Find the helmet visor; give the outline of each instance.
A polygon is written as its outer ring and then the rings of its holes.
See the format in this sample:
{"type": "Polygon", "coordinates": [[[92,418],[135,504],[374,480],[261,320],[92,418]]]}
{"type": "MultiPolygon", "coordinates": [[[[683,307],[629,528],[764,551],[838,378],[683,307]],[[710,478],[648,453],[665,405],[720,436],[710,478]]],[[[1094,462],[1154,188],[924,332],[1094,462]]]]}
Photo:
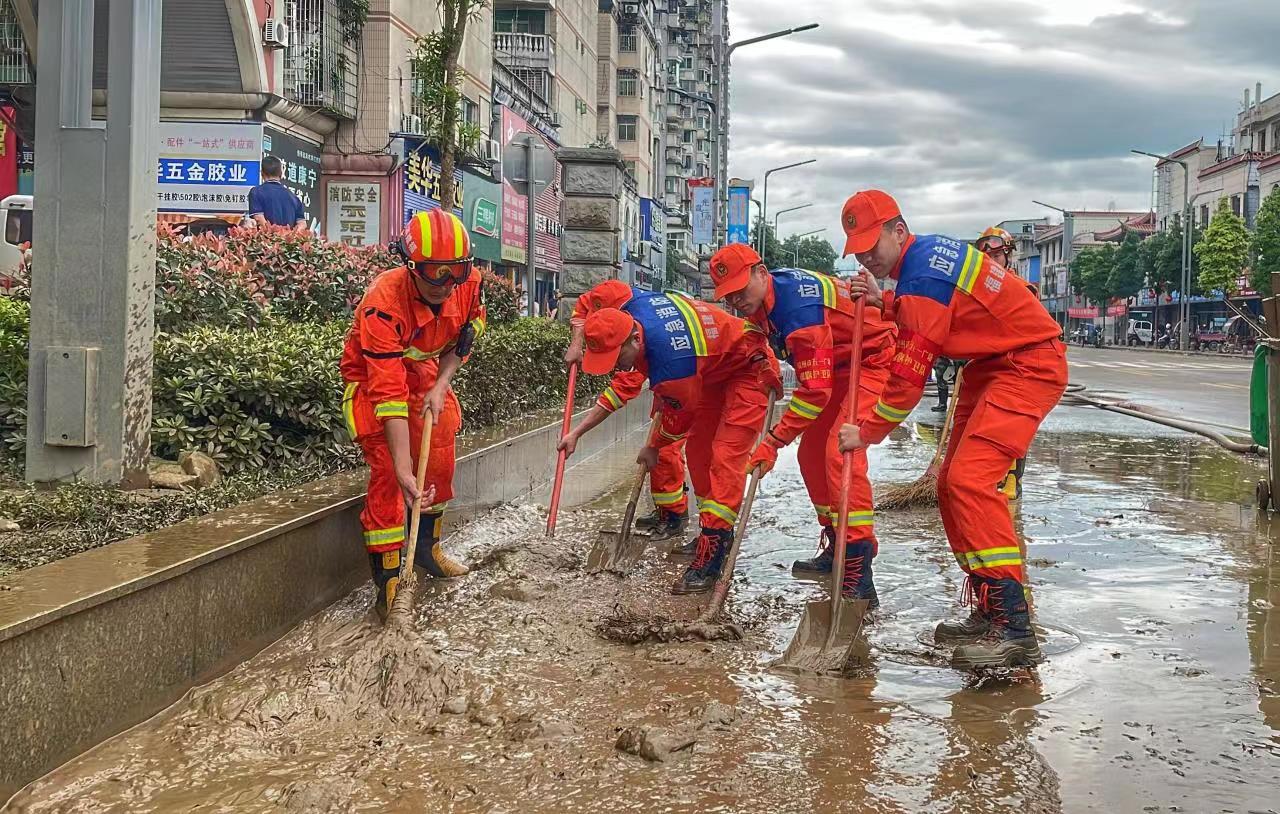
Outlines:
{"type": "Polygon", "coordinates": [[[983,253],[994,251],[1008,250],[1014,248],[1002,236],[996,235],[990,235],[980,238],[976,243],[976,248],[983,253]]]}
{"type": "Polygon", "coordinates": [[[449,263],[445,263],[425,261],[408,263],[415,275],[430,285],[462,284],[468,278],[471,272],[472,264],[470,260],[464,260],[449,263]]]}

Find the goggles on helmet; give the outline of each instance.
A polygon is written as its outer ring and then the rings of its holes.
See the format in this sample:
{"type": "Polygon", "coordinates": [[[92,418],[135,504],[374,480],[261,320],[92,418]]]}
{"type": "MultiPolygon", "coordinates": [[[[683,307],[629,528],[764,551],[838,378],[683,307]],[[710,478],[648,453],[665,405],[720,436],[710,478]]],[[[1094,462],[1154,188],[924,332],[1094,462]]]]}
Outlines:
{"type": "Polygon", "coordinates": [[[426,261],[407,263],[415,275],[430,285],[442,286],[448,284],[461,284],[466,281],[471,272],[473,262],[469,259],[466,259],[447,263],[426,261]]]}
{"type": "Polygon", "coordinates": [[[1014,248],[1007,243],[1003,237],[996,235],[981,237],[976,244],[978,250],[985,253],[992,251],[1009,250],[1014,248]]]}

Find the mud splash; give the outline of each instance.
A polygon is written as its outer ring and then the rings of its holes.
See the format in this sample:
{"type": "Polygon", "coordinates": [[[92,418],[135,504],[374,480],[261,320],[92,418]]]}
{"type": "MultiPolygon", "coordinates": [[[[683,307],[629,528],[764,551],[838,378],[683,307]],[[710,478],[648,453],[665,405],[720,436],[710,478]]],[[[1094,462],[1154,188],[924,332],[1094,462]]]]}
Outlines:
{"type": "MultiPolygon", "coordinates": [[[[587,576],[581,566],[597,529],[616,521],[616,502],[566,516],[555,542],[541,537],[542,516],[531,507],[509,508],[465,527],[450,545],[479,566],[465,581],[422,585],[411,673],[389,664],[376,628],[363,618],[370,596],[363,590],[300,627],[274,647],[147,722],[31,785],[9,807],[24,812],[327,811],[564,812],[692,810],[717,812],[1260,811],[1275,809],[1280,776],[1280,528],[1248,508],[1256,466],[1191,440],[1118,419],[1060,409],[1032,453],[1020,527],[1027,539],[1038,617],[1050,661],[1039,670],[977,679],[954,673],[925,630],[956,610],[960,579],[933,511],[882,515],[876,577],[883,605],[868,632],[877,670],[855,681],[783,675],[768,668],[791,636],[802,605],[825,589],[789,578],[790,560],[811,554],[816,539],[793,457],[785,457],[763,486],[728,607],[744,632],[741,641],[667,641],[628,646],[605,641],[595,631],[612,618],[695,619],[704,599],[665,593],[680,567],[651,552],[631,577],[587,576]]],[[[930,449],[903,437],[874,455],[879,481],[909,483],[924,469],[930,449]]]]}

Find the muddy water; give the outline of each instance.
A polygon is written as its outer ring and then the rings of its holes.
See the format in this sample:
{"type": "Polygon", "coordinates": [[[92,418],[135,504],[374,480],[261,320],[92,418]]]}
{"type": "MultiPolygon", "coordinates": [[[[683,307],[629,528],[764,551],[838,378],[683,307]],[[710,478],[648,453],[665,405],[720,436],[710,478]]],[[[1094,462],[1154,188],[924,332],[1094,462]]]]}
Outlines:
{"type": "MultiPolygon", "coordinates": [[[[370,597],[362,591],[305,624],[276,646],[151,720],[32,785],[10,804],[14,811],[446,811],[979,812],[1133,811],[1236,812],[1280,810],[1280,562],[1274,527],[1248,508],[1258,467],[1198,441],[1098,412],[1061,409],[1050,418],[1033,453],[1019,524],[1027,539],[1036,606],[1051,660],[1038,671],[976,681],[951,671],[924,632],[953,609],[961,583],[934,512],[883,515],[877,577],[884,608],[869,633],[878,670],[866,680],[800,679],[768,669],[793,631],[802,602],[822,589],[790,580],[788,563],[813,550],[814,533],[792,455],[765,481],[731,605],[748,630],[744,642],[626,647],[599,640],[592,628],[616,607],[693,615],[698,601],[664,593],[677,569],[654,554],[627,580],[581,573],[582,559],[609,505],[565,517],[554,545],[541,540],[539,512],[524,506],[478,521],[460,532],[455,545],[483,564],[466,582],[432,586],[420,602],[421,635],[409,641],[382,642],[362,614],[370,597]],[[614,749],[620,729],[651,726],[650,740],[679,748],[661,764],[614,749]],[[408,672],[385,657],[413,648],[408,672]]],[[[875,453],[874,468],[882,482],[908,481],[922,471],[929,449],[905,435],[875,453]]]]}

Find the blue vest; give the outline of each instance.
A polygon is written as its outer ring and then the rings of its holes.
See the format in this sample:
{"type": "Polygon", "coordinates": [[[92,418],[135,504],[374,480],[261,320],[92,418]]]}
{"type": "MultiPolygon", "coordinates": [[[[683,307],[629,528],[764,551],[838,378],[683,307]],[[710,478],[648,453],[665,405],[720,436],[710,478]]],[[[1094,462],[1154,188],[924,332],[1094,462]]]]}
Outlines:
{"type": "Polygon", "coordinates": [[[682,297],[650,292],[638,292],[622,309],[639,322],[644,332],[644,347],[651,389],[661,383],[695,375],[697,371],[697,358],[709,355],[705,331],[693,306],[682,297]]]}
{"type": "Polygon", "coordinates": [[[982,267],[983,255],[967,243],[940,235],[918,235],[905,254],[900,268],[896,291],[898,297],[911,295],[927,297],[945,306],[949,305],[957,290],[966,295],[971,295],[982,267]]]}
{"type": "Polygon", "coordinates": [[[773,281],[774,303],[768,312],[771,343],[779,357],[787,357],[785,340],[798,329],[824,324],[826,317],[824,308],[838,308],[838,295],[835,279],[825,275],[798,269],[778,269],[770,272],[773,281]]]}

